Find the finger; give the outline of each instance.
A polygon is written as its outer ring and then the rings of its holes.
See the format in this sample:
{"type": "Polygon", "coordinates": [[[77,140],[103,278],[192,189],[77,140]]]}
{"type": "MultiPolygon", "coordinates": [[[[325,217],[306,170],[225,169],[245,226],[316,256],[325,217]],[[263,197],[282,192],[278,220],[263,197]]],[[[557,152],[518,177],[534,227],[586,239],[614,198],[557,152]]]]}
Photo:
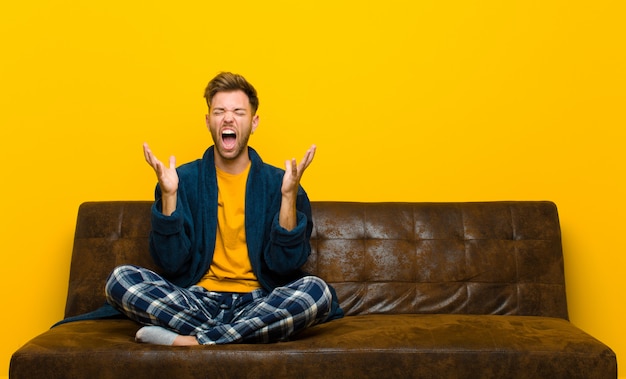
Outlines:
{"type": "Polygon", "coordinates": [[[298,171],[298,167],[297,162],[295,158],[292,158],[290,162],[290,164],[291,172],[293,176],[297,176],[298,171]]]}
{"type": "Polygon", "coordinates": [[[157,170],[157,167],[161,162],[156,158],[147,144],[144,144],[144,155],[147,162],[154,170],[157,170]]]}
{"type": "Polygon", "coordinates": [[[316,149],[316,145],[312,145],[309,149],[306,154],[306,158],[307,166],[311,163],[315,155],[316,149]]]}
{"type": "Polygon", "coordinates": [[[294,179],[292,180],[297,180],[298,178],[298,167],[295,157],[291,159],[286,161],[285,164],[285,169],[287,176],[294,179]]]}
{"type": "Polygon", "coordinates": [[[163,164],[159,161],[157,160],[153,166],[154,169],[157,175],[157,178],[161,178],[163,174],[164,170],[163,164]]]}
{"type": "Polygon", "coordinates": [[[316,151],[317,147],[315,144],[311,144],[313,145],[309,148],[309,151],[311,151],[312,157],[314,156],[316,151]]]}
{"type": "Polygon", "coordinates": [[[310,164],[312,162],[315,155],[316,150],[316,146],[312,145],[307,151],[304,156],[299,167],[300,169],[299,171],[306,169],[310,164]]]}
{"type": "Polygon", "coordinates": [[[151,162],[151,158],[152,153],[150,149],[148,144],[144,142],[143,145],[143,149],[145,160],[149,163],[151,162]]]}
{"type": "Polygon", "coordinates": [[[169,167],[171,168],[175,168],[176,166],[176,160],[175,156],[171,155],[173,156],[170,156],[169,163],[169,167]]]}
{"type": "Polygon", "coordinates": [[[285,163],[285,170],[288,174],[289,173],[292,171],[292,161],[290,160],[286,160],[285,163]]]}

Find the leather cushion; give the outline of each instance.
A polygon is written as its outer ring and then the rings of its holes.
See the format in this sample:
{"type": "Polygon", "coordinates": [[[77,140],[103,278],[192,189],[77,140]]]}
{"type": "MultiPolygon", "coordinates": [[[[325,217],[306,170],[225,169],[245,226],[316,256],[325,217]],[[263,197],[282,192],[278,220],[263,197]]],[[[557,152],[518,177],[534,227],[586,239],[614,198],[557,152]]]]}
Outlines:
{"type": "Polygon", "coordinates": [[[14,354],[11,364],[11,378],[58,377],[88,377],[109,378],[132,377],[170,378],[203,377],[254,378],[261,377],[284,378],[322,378],[439,377],[460,378],[471,377],[492,378],[580,378],[617,377],[614,352],[564,319],[526,316],[444,315],[378,315],[349,316],[308,329],[291,341],[264,345],[235,345],[184,347],[167,347],[134,343],[133,336],[140,325],[128,320],[80,321],[59,326],[35,338],[14,354]]]}

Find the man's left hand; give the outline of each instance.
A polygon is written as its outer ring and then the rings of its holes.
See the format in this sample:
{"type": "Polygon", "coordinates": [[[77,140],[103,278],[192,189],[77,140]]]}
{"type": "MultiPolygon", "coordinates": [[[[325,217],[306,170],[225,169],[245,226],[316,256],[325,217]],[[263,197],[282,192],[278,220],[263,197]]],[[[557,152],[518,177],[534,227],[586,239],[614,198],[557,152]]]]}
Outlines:
{"type": "Polygon", "coordinates": [[[307,151],[298,165],[295,158],[285,161],[285,167],[286,167],[281,190],[283,196],[293,196],[294,200],[297,195],[299,184],[305,170],[311,163],[314,157],[316,149],[316,145],[312,145],[307,151]]]}

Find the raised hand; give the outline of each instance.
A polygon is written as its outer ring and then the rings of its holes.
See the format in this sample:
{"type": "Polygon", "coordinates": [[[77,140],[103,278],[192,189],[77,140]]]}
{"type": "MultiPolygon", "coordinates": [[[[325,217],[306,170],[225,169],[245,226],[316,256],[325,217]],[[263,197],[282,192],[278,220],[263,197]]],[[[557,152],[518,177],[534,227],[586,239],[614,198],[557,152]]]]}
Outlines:
{"type": "Polygon", "coordinates": [[[293,229],[297,224],[296,205],[296,201],[299,185],[304,172],[312,162],[316,151],[316,146],[312,145],[307,151],[298,165],[295,159],[285,161],[285,173],[283,179],[281,190],[282,196],[281,207],[279,215],[279,222],[281,226],[287,230],[293,229]]]}
{"type": "Polygon", "coordinates": [[[316,146],[312,145],[307,151],[298,165],[295,158],[285,161],[285,173],[283,180],[281,191],[284,196],[296,196],[298,191],[299,184],[304,172],[312,162],[316,151],[316,146]]]}
{"type": "Polygon", "coordinates": [[[176,161],[174,156],[171,156],[169,160],[169,167],[167,167],[159,160],[155,156],[150,149],[147,143],[143,143],[144,156],[146,161],[154,170],[156,174],[162,194],[163,207],[162,212],[167,215],[171,215],[176,208],[176,196],[178,188],[179,180],[176,168],[176,161]]]}

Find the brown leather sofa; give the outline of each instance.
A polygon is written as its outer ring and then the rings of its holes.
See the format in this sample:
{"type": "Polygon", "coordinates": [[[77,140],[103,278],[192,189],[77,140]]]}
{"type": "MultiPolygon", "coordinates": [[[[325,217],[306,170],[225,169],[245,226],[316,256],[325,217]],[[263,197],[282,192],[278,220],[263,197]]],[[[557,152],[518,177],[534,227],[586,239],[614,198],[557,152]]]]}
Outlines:
{"type": "MultiPolygon", "coordinates": [[[[305,268],[335,286],[347,317],[310,328],[289,342],[255,345],[248,344],[189,347],[166,347],[135,343],[133,336],[140,325],[125,319],[77,321],[59,325],[36,337],[14,353],[10,366],[10,379],[53,378],[566,378],[617,378],[617,366],[615,352],[568,321],[560,229],[556,206],[549,202],[420,203],[361,203],[313,202],[313,252],[305,268]]],[[[92,311],[104,304],[103,283],[113,267],[127,262],[155,268],[149,258],[147,243],[150,224],[150,201],[84,203],[79,209],[65,317],[92,311]]]]}

